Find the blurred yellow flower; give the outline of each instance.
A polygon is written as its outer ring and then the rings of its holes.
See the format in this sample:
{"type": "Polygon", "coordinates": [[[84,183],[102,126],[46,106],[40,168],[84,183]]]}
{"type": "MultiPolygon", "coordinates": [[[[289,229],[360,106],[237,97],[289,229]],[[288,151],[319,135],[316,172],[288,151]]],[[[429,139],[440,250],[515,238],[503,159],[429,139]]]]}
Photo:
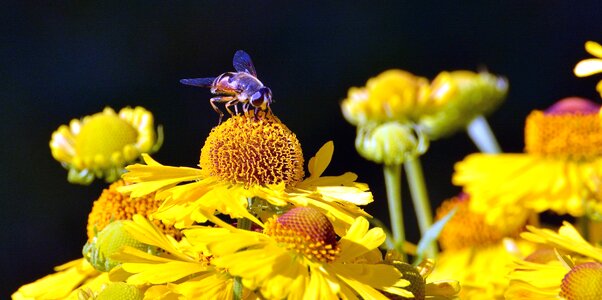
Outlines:
{"type": "Polygon", "coordinates": [[[53,157],[69,170],[68,179],[71,183],[88,184],[96,178],[103,178],[108,182],[116,181],[124,171],[125,166],[139,158],[141,153],[151,153],[157,150],[161,144],[161,137],[159,133],[159,140],[153,124],[153,114],[141,107],[132,108],[128,107],[121,109],[118,114],[112,109],[108,107],[101,112],[79,119],[74,119],[67,125],[61,125],[52,135],[50,146],[53,157]]]}
{"type": "Polygon", "coordinates": [[[504,78],[485,72],[476,73],[471,71],[460,70],[449,72],[445,71],[438,74],[432,82],[430,88],[431,93],[429,99],[429,103],[436,104],[436,108],[432,113],[420,115],[418,123],[430,139],[434,140],[465,128],[477,117],[487,115],[497,108],[505,98],[508,90],[508,81],[504,78]]]}
{"type": "Polygon", "coordinates": [[[339,176],[322,176],[331,159],[334,147],[331,141],[326,143],[308,163],[309,177],[303,179],[303,157],[300,144],[295,135],[274,115],[266,114],[256,118],[251,114],[234,116],[213,129],[201,151],[200,168],[174,167],[162,165],[143,154],[146,165],[137,164],[126,167],[129,172],[123,175],[123,179],[134,184],[119,188],[121,192],[131,193],[131,197],[139,197],[157,191],[156,199],[162,199],[163,203],[153,217],[180,228],[191,225],[195,222],[203,223],[209,219],[219,222],[214,215],[216,211],[234,218],[246,218],[260,225],[276,211],[288,209],[292,206],[308,206],[321,210],[334,224],[337,231],[343,234],[357,216],[370,216],[356,206],[368,204],[373,201],[367,185],[355,182],[357,176],[349,172],[339,176]]]}
{"type": "Polygon", "coordinates": [[[541,229],[530,226],[526,228],[531,232],[526,232],[520,235],[525,239],[551,248],[552,255],[539,255],[543,250],[538,250],[523,260],[516,262],[510,275],[510,286],[506,294],[506,299],[602,299],[602,249],[587,242],[570,223],[564,222],[557,233],[549,229],[541,229]]]}
{"type": "MultiPolygon", "coordinates": [[[[584,77],[592,75],[598,73],[602,73],[602,47],[599,43],[592,41],[587,41],[585,45],[586,51],[597,58],[584,59],[577,64],[574,69],[574,74],[579,77],[584,77]]],[[[596,89],[602,97],[602,79],[597,83],[596,89]]]]}
{"type": "Polygon", "coordinates": [[[375,77],[368,80],[365,87],[353,87],[349,89],[347,98],[341,104],[343,114],[347,121],[356,126],[361,126],[369,124],[378,124],[393,121],[405,122],[415,119],[421,114],[432,109],[429,103],[429,84],[426,78],[416,76],[408,72],[402,70],[392,69],[384,72],[375,77]]]}
{"type": "Polygon", "coordinates": [[[511,270],[511,264],[513,260],[521,258],[532,251],[534,247],[531,243],[513,240],[526,223],[526,216],[508,228],[501,228],[497,226],[486,224],[483,214],[475,213],[469,209],[470,198],[466,193],[443,202],[437,210],[436,220],[447,216],[452,209],[456,211],[453,217],[445,225],[439,237],[439,241],[443,250],[436,259],[436,267],[429,278],[436,280],[451,278],[459,281],[463,285],[459,295],[461,299],[503,299],[504,292],[508,285],[507,275],[511,270]]]}
{"type": "Polygon", "coordinates": [[[514,221],[513,216],[524,215],[525,210],[539,212],[551,210],[559,214],[569,214],[577,217],[586,215],[595,218],[599,217],[602,200],[599,187],[602,177],[602,125],[598,115],[599,105],[580,98],[568,98],[560,101],[544,112],[536,110],[529,115],[525,129],[526,154],[473,154],[456,164],[453,183],[464,187],[465,191],[472,196],[471,209],[484,214],[488,224],[496,224],[505,226],[514,221]]]}

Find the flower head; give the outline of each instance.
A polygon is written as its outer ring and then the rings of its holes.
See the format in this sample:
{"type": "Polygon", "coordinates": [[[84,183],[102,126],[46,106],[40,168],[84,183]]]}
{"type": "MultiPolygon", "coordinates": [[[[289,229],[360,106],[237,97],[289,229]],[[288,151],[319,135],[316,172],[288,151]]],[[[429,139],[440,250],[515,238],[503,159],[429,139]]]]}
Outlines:
{"type": "MultiPolygon", "coordinates": [[[[585,59],[581,61],[575,66],[574,70],[574,74],[579,77],[584,77],[592,75],[598,73],[602,73],[602,47],[599,43],[592,41],[587,41],[585,45],[586,52],[598,58],[593,58],[585,59]]],[[[602,80],[597,83],[596,89],[602,97],[602,80]]]]}
{"type": "Polygon", "coordinates": [[[437,103],[437,108],[433,113],[420,115],[419,123],[427,135],[433,140],[453,133],[460,129],[464,128],[473,120],[479,116],[489,114],[499,106],[506,96],[508,89],[508,81],[504,78],[485,72],[474,73],[470,71],[461,70],[449,72],[444,71],[438,74],[431,84],[430,103],[437,103]]]}
{"type": "Polygon", "coordinates": [[[52,135],[50,146],[53,157],[69,170],[68,179],[71,183],[88,184],[96,178],[104,178],[108,183],[117,180],[122,173],[125,166],[134,161],[143,153],[150,153],[156,151],[161,145],[161,135],[157,141],[157,135],[153,126],[153,115],[142,107],[131,108],[127,107],[122,109],[117,113],[112,109],[108,107],[101,112],[79,119],[74,119],[67,125],[61,125],[52,135]]]}
{"type": "Polygon", "coordinates": [[[444,201],[437,210],[437,218],[440,219],[448,214],[450,210],[455,209],[455,214],[445,225],[439,237],[439,241],[443,250],[437,258],[437,266],[430,278],[437,279],[452,278],[461,282],[462,286],[460,293],[461,299],[503,299],[503,295],[508,283],[506,276],[510,269],[508,265],[515,259],[519,259],[533,250],[532,244],[521,241],[515,241],[511,238],[516,237],[526,222],[526,215],[521,219],[514,220],[508,228],[486,223],[484,215],[470,210],[470,204],[472,200],[468,194],[461,194],[460,196],[444,201]]]}
{"type": "Polygon", "coordinates": [[[602,176],[599,166],[602,152],[598,149],[602,146],[602,124],[598,115],[599,106],[583,99],[570,98],[560,101],[546,111],[534,111],[528,118],[525,132],[526,154],[472,154],[456,165],[456,171],[453,178],[454,184],[464,186],[464,190],[472,196],[471,209],[485,214],[487,223],[492,224],[503,222],[509,216],[523,215],[525,210],[539,212],[551,210],[559,214],[569,214],[573,216],[593,216],[598,214],[596,210],[601,202],[598,185],[602,176]]]}
{"type": "Polygon", "coordinates": [[[384,242],[385,236],[380,228],[368,229],[368,221],[361,217],[355,220],[345,235],[337,240],[331,224],[316,208],[299,207],[269,221],[263,232],[258,232],[233,229],[200,227],[186,230],[185,235],[192,245],[207,245],[208,250],[214,257],[211,261],[212,265],[226,270],[233,276],[239,276],[246,288],[259,291],[264,298],[271,299],[332,299],[338,297],[354,299],[359,296],[365,299],[387,299],[380,291],[412,298],[411,293],[404,289],[409,283],[402,278],[402,274],[393,266],[382,263],[382,257],[377,247],[384,242]]]}
{"type": "Polygon", "coordinates": [[[153,216],[181,228],[196,222],[202,223],[210,219],[215,222],[214,212],[218,212],[234,218],[246,218],[262,226],[260,218],[265,220],[278,211],[288,210],[293,206],[307,206],[316,208],[324,213],[333,223],[337,232],[344,232],[357,216],[369,216],[355,205],[365,205],[373,200],[365,184],[354,182],[357,177],[354,173],[346,173],[340,176],[321,176],[329,163],[333,152],[333,145],[329,141],[308,164],[309,176],[303,180],[302,157],[299,143],[294,136],[276,117],[269,113],[257,119],[250,113],[234,116],[213,130],[202,149],[200,162],[201,169],[164,166],[144,155],[146,165],[135,164],[126,168],[130,171],[123,176],[125,180],[134,184],[120,188],[122,192],[131,192],[131,197],[138,197],[157,191],[156,198],[163,200],[162,205],[153,216]]]}
{"type": "Polygon", "coordinates": [[[375,77],[368,80],[365,87],[353,87],[349,89],[348,96],[341,104],[343,114],[349,123],[358,126],[369,124],[376,124],[385,123],[391,121],[398,121],[402,122],[414,119],[422,113],[430,110],[428,94],[429,89],[428,82],[426,78],[416,76],[408,72],[401,70],[388,70],[375,77]]]}

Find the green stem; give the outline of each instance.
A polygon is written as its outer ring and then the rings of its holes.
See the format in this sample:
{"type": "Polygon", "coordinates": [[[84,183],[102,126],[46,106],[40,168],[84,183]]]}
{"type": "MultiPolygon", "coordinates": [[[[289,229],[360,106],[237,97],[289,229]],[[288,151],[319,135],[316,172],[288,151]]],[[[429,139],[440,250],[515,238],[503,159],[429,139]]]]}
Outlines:
{"type": "MultiPolygon", "coordinates": [[[[419,156],[412,157],[407,157],[404,163],[404,165],[411,194],[420,231],[423,238],[427,231],[431,226],[433,222],[431,209],[424,178],[419,156]]],[[[433,240],[426,253],[429,257],[435,257],[437,253],[437,249],[433,240]]]]}
{"type": "Polygon", "coordinates": [[[405,235],[403,217],[401,193],[401,164],[385,165],[384,166],[384,172],[385,184],[387,193],[388,205],[391,226],[393,237],[393,241],[396,250],[404,256],[405,261],[407,261],[405,252],[403,252],[403,246],[405,242],[405,235]]]}
{"type": "Polygon", "coordinates": [[[468,125],[466,129],[468,134],[479,150],[484,153],[501,153],[501,149],[486,119],[482,115],[477,117],[472,121],[468,125]]]}
{"type": "Polygon", "coordinates": [[[233,300],[241,300],[243,297],[243,286],[240,277],[234,277],[233,290],[233,300]]]}
{"type": "MultiPolygon", "coordinates": [[[[238,277],[234,277],[233,292],[233,300],[241,300],[243,297],[243,287],[242,283],[241,278],[237,276],[238,277]]],[[[237,221],[237,227],[238,229],[249,230],[251,229],[252,223],[251,221],[245,218],[239,218],[237,221]]]]}

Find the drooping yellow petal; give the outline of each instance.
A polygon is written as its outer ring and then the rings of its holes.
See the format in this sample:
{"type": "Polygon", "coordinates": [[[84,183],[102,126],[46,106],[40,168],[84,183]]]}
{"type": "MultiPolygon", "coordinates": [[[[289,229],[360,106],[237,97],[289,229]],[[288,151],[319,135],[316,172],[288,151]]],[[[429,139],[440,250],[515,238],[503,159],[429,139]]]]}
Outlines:
{"type": "Polygon", "coordinates": [[[315,178],[320,177],[330,163],[334,150],[334,145],[332,141],[329,141],[323,145],[318,151],[315,156],[310,159],[308,165],[308,169],[310,174],[309,178],[315,178]]]}
{"type": "Polygon", "coordinates": [[[565,221],[557,233],[547,229],[539,229],[532,226],[527,227],[530,232],[525,232],[520,235],[526,239],[534,242],[546,244],[553,247],[572,252],[578,253],[596,260],[602,263],[602,249],[593,246],[583,238],[571,224],[565,221]]]}
{"type": "Polygon", "coordinates": [[[164,234],[145,218],[139,215],[133,215],[133,222],[124,222],[123,225],[126,231],[132,235],[132,237],[143,243],[158,247],[172,254],[185,261],[192,261],[195,259],[188,256],[181,255],[177,248],[177,242],[170,236],[164,234]]]}

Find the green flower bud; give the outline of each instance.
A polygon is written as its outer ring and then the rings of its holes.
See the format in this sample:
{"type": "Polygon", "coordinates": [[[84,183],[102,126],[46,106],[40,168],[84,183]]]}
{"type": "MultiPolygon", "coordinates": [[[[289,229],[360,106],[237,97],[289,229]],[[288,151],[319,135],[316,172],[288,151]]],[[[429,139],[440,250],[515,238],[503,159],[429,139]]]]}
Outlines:
{"type": "Polygon", "coordinates": [[[98,295],[94,300],[142,300],[144,297],[143,293],[136,287],[122,282],[118,282],[116,283],[112,283],[106,286],[98,295]]]}
{"type": "Polygon", "coordinates": [[[107,272],[122,263],[111,258],[111,256],[125,246],[129,246],[149,253],[157,253],[156,247],[142,243],[135,239],[124,229],[123,220],[111,222],[91,240],[84,245],[82,253],[88,262],[96,269],[102,272],[107,272]]]}
{"type": "Polygon", "coordinates": [[[423,134],[414,127],[410,125],[397,122],[389,122],[380,125],[372,126],[359,126],[357,134],[355,144],[357,150],[360,155],[367,159],[375,162],[389,165],[392,164],[401,164],[409,156],[413,156],[422,154],[428,149],[428,141],[423,134]]]}
{"type": "Polygon", "coordinates": [[[503,102],[508,90],[508,83],[507,79],[485,72],[476,73],[469,71],[461,71],[441,72],[433,81],[431,85],[431,92],[430,101],[439,105],[438,109],[432,114],[426,114],[421,116],[419,123],[429,138],[433,140],[453,133],[464,128],[473,120],[477,117],[483,115],[487,115],[497,108],[503,102]]]}

